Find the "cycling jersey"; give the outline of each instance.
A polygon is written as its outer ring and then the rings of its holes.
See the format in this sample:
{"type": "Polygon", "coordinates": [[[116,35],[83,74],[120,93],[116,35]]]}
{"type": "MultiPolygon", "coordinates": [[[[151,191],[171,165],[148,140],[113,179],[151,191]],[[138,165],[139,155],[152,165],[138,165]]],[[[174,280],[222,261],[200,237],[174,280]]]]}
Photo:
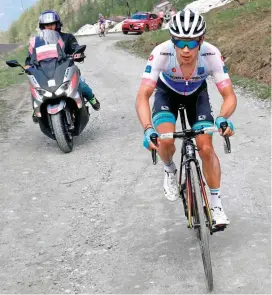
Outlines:
{"type": "Polygon", "coordinates": [[[189,95],[195,92],[209,75],[213,76],[216,84],[219,90],[232,84],[229,76],[220,51],[213,45],[207,42],[203,42],[198,53],[197,63],[190,79],[186,80],[183,76],[181,69],[176,57],[176,51],[171,40],[169,40],[155,47],[149,57],[142,79],[142,83],[154,87],[157,85],[158,78],[171,89],[176,92],[183,95],[189,95]]]}

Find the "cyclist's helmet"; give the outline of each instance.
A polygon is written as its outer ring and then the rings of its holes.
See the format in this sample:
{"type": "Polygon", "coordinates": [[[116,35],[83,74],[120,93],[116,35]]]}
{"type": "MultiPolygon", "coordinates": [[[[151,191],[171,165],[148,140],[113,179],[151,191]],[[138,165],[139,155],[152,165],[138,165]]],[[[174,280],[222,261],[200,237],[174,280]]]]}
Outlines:
{"type": "Polygon", "coordinates": [[[62,25],[63,25],[57,12],[53,10],[46,10],[40,15],[39,20],[39,27],[40,29],[44,29],[44,26],[45,24],[56,23],[56,30],[59,31],[61,30],[62,25]]]}
{"type": "Polygon", "coordinates": [[[102,16],[102,14],[100,12],[98,16],[100,19],[102,16]]]}
{"type": "Polygon", "coordinates": [[[205,34],[206,30],[206,24],[203,17],[199,14],[189,9],[185,9],[181,11],[180,11],[171,18],[171,20],[169,24],[169,28],[170,34],[176,37],[181,38],[192,38],[199,37],[205,34]]]}

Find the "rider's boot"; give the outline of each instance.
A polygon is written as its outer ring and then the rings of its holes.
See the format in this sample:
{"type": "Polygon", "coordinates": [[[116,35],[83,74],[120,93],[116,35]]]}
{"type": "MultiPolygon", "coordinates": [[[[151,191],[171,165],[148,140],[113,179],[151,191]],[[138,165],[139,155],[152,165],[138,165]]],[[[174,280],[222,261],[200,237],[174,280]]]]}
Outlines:
{"type": "Polygon", "coordinates": [[[34,123],[38,123],[38,119],[35,113],[36,112],[33,112],[32,117],[32,119],[34,123]]]}
{"type": "Polygon", "coordinates": [[[95,96],[94,94],[91,99],[90,98],[89,102],[93,108],[94,110],[98,111],[100,108],[100,103],[95,96]]]}

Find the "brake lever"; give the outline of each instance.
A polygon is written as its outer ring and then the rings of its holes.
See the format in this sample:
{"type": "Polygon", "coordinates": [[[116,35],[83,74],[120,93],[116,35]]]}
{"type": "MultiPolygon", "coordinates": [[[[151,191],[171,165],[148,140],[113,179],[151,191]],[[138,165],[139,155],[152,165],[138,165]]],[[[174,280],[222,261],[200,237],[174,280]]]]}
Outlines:
{"type": "MultiPolygon", "coordinates": [[[[152,152],[152,157],[153,163],[155,166],[158,162],[157,155],[157,151],[154,149],[152,149],[151,154],[152,152]]],[[[156,133],[152,133],[150,136],[150,138],[153,144],[157,146],[157,141],[158,135],[156,133]]]]}
{"type": "MultiPolygon", "coordinates": [[[[223,136],[225,140],[224,145],[224,149],[225,153],[231,153],[231,147],[230,140],[228,136],[223,136]]],[[[223,122],[220,125],[221,130],[222,128],[222,133],[223,135],[226,130],[228,126],[227,122],[223,122]]]]}

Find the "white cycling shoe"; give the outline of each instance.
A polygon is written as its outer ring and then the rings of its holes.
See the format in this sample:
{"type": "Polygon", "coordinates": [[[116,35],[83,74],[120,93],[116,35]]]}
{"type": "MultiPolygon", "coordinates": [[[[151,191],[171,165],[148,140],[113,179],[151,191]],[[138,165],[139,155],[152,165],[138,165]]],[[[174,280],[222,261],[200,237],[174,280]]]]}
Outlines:
{"type": "Polygon", "coordinates": [[[225,213],[222,207],[212,207],[211,210],[212,218],[214,222],[213,226],[222,226],[230,224],[230,222],[225,213]]]}
{"type": "Polygon", "coordinates": [[[170,201],[176,201],[179,197],[179,192],[177,178],[177,174],[176,176],[177,170],[174,172],[166,172],[165,170],[164,185],[164,193],[166,198],[170,201]]]}

